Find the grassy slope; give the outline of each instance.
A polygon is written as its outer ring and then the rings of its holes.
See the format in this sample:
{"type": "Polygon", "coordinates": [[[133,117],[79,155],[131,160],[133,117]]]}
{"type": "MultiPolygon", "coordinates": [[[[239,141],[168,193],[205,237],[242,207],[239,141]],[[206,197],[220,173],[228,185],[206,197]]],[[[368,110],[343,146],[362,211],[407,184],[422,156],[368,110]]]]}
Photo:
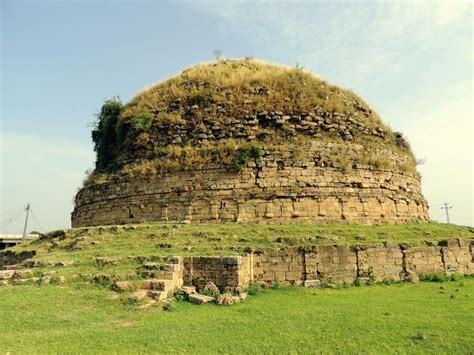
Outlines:
{"type": "MultiPolygon", "coordinates": [[[[278,248],[287,246],[374,243],[388,242],[395,243],[407,242],[413,245],[425,245],[425,240],[434,241],[456,238],[474,238],[474,233],[467,227],[434,223],[406,225],[380,225],[372,226],[350,225],[268,224],[204,224],[200,225],[164,224],[155,223],[133,226],[81,228],[69,230],[64,239],[56,238],[52,240],[47,238],[17,246],[12,250],[37,250],[38,254],[35,258],[46,264],[50,262],[75,261],[72,266],[57,269],[57,274],[69,278],[80,273],[117,272],[125,274],[136,270],[140,263],[126,257],[130,256],[171,255],[233,255],[244,254],[247,247],[255,248],[264,247],[278,248]],[[96,257],[109,257],[121,259],[118,265],[99,267],[95,264],[96,257]]],[[[40,267],[34,270],[39,274],[52,268],[40,267]]]]}
{"type": "Polygon", "coordinates": [[[143,311],[131,306],[125,306],[119,300],[106,300],[108,290],[81,284],[63,286],[35,286],[29,285],[0,288],[0,352],[40,353],[49,352],[182,352],[205,353],[230,352],[262,353],[299,352],[305,353],[324,352],[404,352],[469,353],[474,347],[472,315],[474,311],[474,279],[466,279],[461,282],[444,283],[445,290],[441,291],[439,283],[404,284],[387,286],[376,286],[330,290],[324,289],[285,288],[278,290],[269,290],[240,304],[232,306],[197,306],[179,302],[174,312],[164,312],[154,309],[143,311]]]}

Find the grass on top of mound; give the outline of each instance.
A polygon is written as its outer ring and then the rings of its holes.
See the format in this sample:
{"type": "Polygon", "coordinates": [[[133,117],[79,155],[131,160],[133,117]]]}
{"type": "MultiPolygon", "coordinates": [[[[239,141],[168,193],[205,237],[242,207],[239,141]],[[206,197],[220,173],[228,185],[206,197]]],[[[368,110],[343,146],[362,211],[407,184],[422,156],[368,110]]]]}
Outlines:
{"type": "Polygon", "coordinates": [[[242,153],[249,145],[267,148],[277,147],[290,151],[296,146],[305,151],[306,141],[345,142],[338,130],[329,127],[309,136],[293,129],[286,123],[281,126],[259,124],[259,128],[248,136],[226,140],[211,139],[209,143],[196,144],[191,136],[176,140],[162,142],[162,135],[172,137],[179,132],[185,131],[196,136],[212,123],[225,130],[234,120],[245,123],[251,117],[256,118],[259,112],[280,112],[284,115],[305,114],[323,111],[335,114],[334,120],[338,121],[336,114],[346,114],[371,129],[381,128],[387,134],[385,138],[377,137],[347,126],[353,136],[351,141],[366,148],[365,152],[354,157],[336,157],[334,163],[344,170],[349,169],[356,163],[382,170],[393,169],[416,174],[416,160],[406,139],[398,132],[393,132],[365,102],[351,91],[330,84],[298,66],[290,67],[269,63],[251,58],[234,60],[223,60],[191,66],[179,74],[143,90],[125,105],[117,98],[106,100],[101,108],[93,125],[92,138],[97,156],[94,170],[90,171],[84,182],[84,186],[122,178],[147,177],[175,169],[200,168],[216,163],[232,170],[242,153]],[[399,155],[399,159],[394,162],[386,158],[380,148],[399,155]]]}
{"type": "MultiPolygon", "coordinates": [[[[283,111],[293,110],[310,111],[319,105],[328,111],[335,111],[355,114],[359,113],[358,119],[371,127],[381,127],[389,129],[361,98],[351,91],[331,84],[299,66],[293,67],[276,64],[252,58],[222,60],[194,65],[189,67],[177,75],[145,88],[134,97],[125,107],[123,115],[124,120],[131,119],[138,116],[144,112],[151,112],[162,109],[166,109],[176,98],[184,99],[186,103],[192,105],[196,104],[202,107],[211,107],[215,102],[224,101],[236,111],[234,116],[238,117],[245,105],[243,100],[251,100],[253,107],[258,110],[283,111]],[[366,116],[360,114],[356,108],[356,101],[371,113],[366,116]],[[264,92],[256,90],[256,86],[265,88],[264,92]]],[[[162,119],[175,121],[177,117],[162,114],[162,119]]]]}
{"type": "MultiPolygon", "coordinates": [[[[414,246],[426,245],[426,241],[435,243],[441,240],[456,238],[474,238],[473,228],[437,223],[398,225],[382,225],[368,226],[344,224],[330,225],[300,224],[255,224],[249,223],[205,224],[152,223],[148,224],[69,229],[62,235],[57,235],[53,238],[48,234],[41,238],[12,248],[16,251],[29,250],[37,250],[37,255],[32,259],[41,261],[43,265],[65,261],[74,261],[73,265],[61,270],[62,275],[68,277],[74,274],[97,271],[96,257],[119,259],[119,263],[111,268],[106,266],[102,269],[125,273],[138,267],[135,256],[218,256],[245,255],[249,248],[280,248],[289,246],[379,243],[385,242],[396,243],[408,243],[414,246]]],[[[38,272],[47,270],[39,267],[38,272]]]]}

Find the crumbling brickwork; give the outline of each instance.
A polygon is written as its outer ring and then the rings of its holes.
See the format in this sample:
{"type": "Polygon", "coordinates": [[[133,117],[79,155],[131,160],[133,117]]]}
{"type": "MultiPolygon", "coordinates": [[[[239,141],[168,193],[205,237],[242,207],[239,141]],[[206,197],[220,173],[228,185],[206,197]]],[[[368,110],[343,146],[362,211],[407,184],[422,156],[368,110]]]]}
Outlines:
{"type": "MultiPolygon", "coordinates": [[[[382,281],[418,281],[421,275],[437,273],[450,275],[454,273],[466,275],[474,275],[474,256],[473,251],[474,239],[455,239],[442,241],[432,246],[414,247],[404,244],[369,244],[347,245],[301,246],[284,247],[279,249],[265,248],[251,250],[246,256],[206,256],[166,257],[162,259],[168,263],[167,272],[161,275],[163,284],[171,291],[182,285],[192,285],[202,290],[208,282],[212,282],[221,290],[228,288],[247,287],[253,282],[262,282],[267,284],[300,285],[310,282],[314,284],[351,284],[355,282],[382,281]]],[[[1,251],[0,256],[0,269],[16,264],[34,256],[35,252],[25,252],[1,251]]]]}
{"type": "Polygon", "coordinates": [[[374,279],[377,281],[392,280],[398,280],[403,279],[404,269],[404,256],[399,245],[386,243],[384,244],[375,244],[361,245],[356,247],[357,251],[357,269],[358,277],[363,280],[374,279]]]}
{"type": "Polygon", "coordinates": [[[426,221],[428,217],[427,205],[420,191],[420,178],[416,171],[416,160],[405,137],[399,132],[393,132],[366,103],[350,91],[331,85],[310,73],[259,61],[246,59],[219,61],[190,67],[177,76],[144,90],[125,105],[113,100],[105,102],[100,112],[114,111],[114,115],[99,115],[97,125],[92,133],[97,154],[96,167],[76,196],[72,220],[73,227],[166,220],[199,222],[271,221],[331,223],[400,223],[426,221]]]}
{"type": "Polygon", "coordinates": [[[296,282],[303,279],[304,265],[304,255],[300,252],[298,247],[287,247],[289,248],[275,249],[268,249],[257,251],[253,253],[253,279],[255,279],[267,282],[278,282],[282,281],[287,282],[296,282]]]}
{"type": "Polygon", "coordinates": [[[183,280],[186,285],[192,285],[200,289],[204,288],[207,283],[211,281],[212,282],[221,289],[228,287],[236,287],[242,284],[248,284],[250,280],[246,280],[240,277],[242,273],[242,269],[248,273],[248,271],[243,264],[246,262],[248,257],[235,256],[223,257],[203,256],[201,257],[188,257],[184,258],[184,269],[183,280]]]}
{"type": "Polygon", "coordinates": [[[231,171],[218,165],[198,170],[184,170],[164,173],[154,177],[131,180],[112,181],[83,188],[76,196],[76,205],[72,217],[72,227],[114,224],[134,223],[146,221],[186,220],[191,222],[280,221],[327,223],[344,222],[370,224],[382,222],[397,223],[425,221],[429,218],[427,204],[420,191],[420,177],[399,171],[375,169],[360,164],[346,170],[330,162],[331,154],[353,153],[357,149],[348,144],[338,145],[313,144],[312,150],[301,160],[295,160],[291,152],[277,158],[275,154],[268,153],[260,159],[251,162],[239,172],[231,171]]]}
{"type": "Polygon", "coordinates": [[[436,273],[474,275],[474,263],[471,246],[474,240],[455,239],[441,242],[436,246],[413,247],[403,244],[375,244],[289,247],[278,249],[256,249],[246,256],[228,257],[188,257],[184,259],[184,283],[201,288],[205,286],[207,282],[212,281],[222,290],[228,287],[246,287],[252,282],[263,282],[268,284],[299,285],[309,281],[317,281],[321,283],[350,284],[357,280],[361,282],[376,281],[416,281],[423,275],[436,273]]]}

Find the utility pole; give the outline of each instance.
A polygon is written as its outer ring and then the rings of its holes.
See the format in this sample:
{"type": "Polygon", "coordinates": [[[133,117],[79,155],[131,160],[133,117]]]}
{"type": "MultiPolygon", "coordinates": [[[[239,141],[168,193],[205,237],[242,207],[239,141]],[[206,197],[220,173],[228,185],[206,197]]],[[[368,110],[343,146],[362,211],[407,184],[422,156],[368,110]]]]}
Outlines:
{"type": "Polygon", "coordinates": [[[447,210],[452,209],[452,206],[448,206],[448,203],[443,203],[443,207],[442,205],[441,209],[445,209],[447,221],[448,225],[450,222],[449,215],[449,211],[447,210]]]}
{"type": "Polygon", "coordinates": [[[29,212],[30,208],[30,204],[28,202],[26,209],[26,215],[23,234],[22,240],[24,241],[26,239],[26,235],[28,219],[29,212]]]}

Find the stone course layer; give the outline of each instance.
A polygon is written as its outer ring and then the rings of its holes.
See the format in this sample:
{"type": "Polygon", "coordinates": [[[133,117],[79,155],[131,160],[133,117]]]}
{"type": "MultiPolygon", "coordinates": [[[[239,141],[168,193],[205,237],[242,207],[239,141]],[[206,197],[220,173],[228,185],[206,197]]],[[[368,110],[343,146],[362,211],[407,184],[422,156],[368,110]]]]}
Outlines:
{"type": "MultiPolygon", "coordinates": [[[[420,177],[399,171],[375,169],[362,165],[357,165],[346,170],[330,162],[331,151],[346,152],[348,156],[358,149],[348,144],[322,144],[317,142],[297,161],[291,151],[278,156],[271,151],[265,151],[264,156],[251,162],[238,173],[217,165],[197,170],[185,170],[163,173],[152,177],[132,180],[115,180],[83,188],[76,196],[76,206],[72,216],[72,227],[133,223],[149,221],[232,222],[243,221],[283,221],[329,223],[342,222],[367,224],[380,223],[402,223],[428,221],[428,206],[420,191],[420,177]]],[[[376,153],[381,155],[387,153],[382,150],[376,153]]]]}
{"type": "Polygon", "coordinates": [[[418,281],[423,275],[436,274],[445,274],[474,275],[474,239],[454,239],[442,242],[435,246],[415,247],[390,243],[378,244],[286,247],[279,249],[266,248],[252,250],[247,256],[219,257],[184,257],[184,284],[192,285],[202,289],[207,282],[212,281],[223,291],[226,287],[248,287],[251,282],[260,282],[270,285],[277,283],[285,285],[301,285],[316,281],[316,284],[332,283],[337,284],[351,284],[355,282],[408,281],[418,281]]]}

